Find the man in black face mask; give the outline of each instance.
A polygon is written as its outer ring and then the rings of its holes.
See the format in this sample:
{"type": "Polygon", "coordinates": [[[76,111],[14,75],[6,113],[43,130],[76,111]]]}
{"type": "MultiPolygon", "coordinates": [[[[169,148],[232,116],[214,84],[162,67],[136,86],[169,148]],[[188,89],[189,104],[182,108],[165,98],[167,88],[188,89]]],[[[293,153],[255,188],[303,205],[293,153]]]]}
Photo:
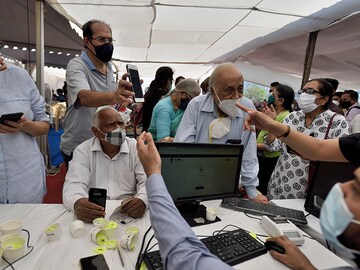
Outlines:
{"type": "Polygon", "coordinates": [[[108,62],[111,60],[114,48],[113,45],[112,32],[110,26],[104,22],[97,20],[91,20],[83,25],[83,39],[85,50],[80,56],[69,61],[66,72],[66,78],[68,93],[68,106],[65,118],[64,129],[64,133],[61,138],[60,148],[67,167],[72,157],[72,153],[77,146],[86,140],[92,137],[91,126],[91,120],[96,108],[105,105],[121,104],[125,102],[133,102],[130,97],[134,95],[131,89],[131,84],[125,80],[121,80],[117,86],[114,78],[111,66],[108,62]]]}
{"type": "Polygon", "coordinates": [[[358,94],[356,91],[352,90],[347,90],[342,94],[341,99],[341,104],[342,108],[349,110],[345,113],[345,117],[347,121],[351,122],[354,117],[358,114],[360,114],[360,107],[358,101],[358,94]]]}

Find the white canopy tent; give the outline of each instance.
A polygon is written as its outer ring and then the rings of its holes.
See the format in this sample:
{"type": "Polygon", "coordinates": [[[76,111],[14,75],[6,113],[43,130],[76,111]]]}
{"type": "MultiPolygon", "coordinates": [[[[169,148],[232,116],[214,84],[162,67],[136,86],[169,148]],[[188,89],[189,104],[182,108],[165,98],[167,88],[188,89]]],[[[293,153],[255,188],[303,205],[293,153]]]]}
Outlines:
{"type": "MultiPolygon", "coordinates": [[[[321,30],[349,15],[360,10],[360,0],[305,0],[299,1],[277,0],[231,0],[225,1],[211,0],[183,1],[167,0],[76,0],[47,0],[51,6],[71,21],[80,26],[90,19],[104,20],[112,26],[115,50],[114,57],[120,64],[120,72],[125,72],[124,64],[131,63],[138,65],[141,77],[150,80],[159,66],[168,65],[175,68],[175,76],[191,77],[201,80],[208,76],[212,68],[218,63],[229,61],[236,62],[242,69],[246,80],[264,84],[279,79],[279,72],[297,75],[293,77],[282,76],[294,82],[298,81],[302,73],[308,34],[314,31],[321,30]],[[286,49],[286,55],[278,48],[286,49]],[[268,69],[277,73],[265,73],[268,69]],[[262,72],[254,75],[255,70],[262,72]],[[257,66],[247,64],[243,61],[257,66]]],[[[360,77],[355,75],[359,67],[353,64],[338,65],[341,72],[335,73],[336,65],[329,64],[333,58],[321,56],[326,53],[335,53],[330,47],[337,44],[338,59],[348,60],[341,56],[340,48],[348,55],[360,52],[358,38],[353,41],[351,47],[341,45],[342,39],[332,39],[331,35],[339,35],[343,29],[329,30],[337,24],[323,31],[330,35],[321,42],[322,31],[319,35],[320,42],[316,46],[314,63],[321,63],[314,70],[314,76],[326,77],[331,76],[339,79],[344,86],[356,88],[360,85],[360,77]],[[327,69],[332,66],[332,73],[327,69]]],[[[349,23],[346,27],[347,35],[351,38],[359,35],[358,25],[349,23]]]]}

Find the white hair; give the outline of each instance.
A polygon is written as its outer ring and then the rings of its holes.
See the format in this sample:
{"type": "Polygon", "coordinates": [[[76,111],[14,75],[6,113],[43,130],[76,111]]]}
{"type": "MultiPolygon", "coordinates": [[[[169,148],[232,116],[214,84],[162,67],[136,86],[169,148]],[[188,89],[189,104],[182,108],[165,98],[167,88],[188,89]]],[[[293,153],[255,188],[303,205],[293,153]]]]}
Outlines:
{"type": "Polygon", "coordinates": [[[185,79],[184,79],[177,84],[175,88],[175,92],[182,93],[180,92],[184,92],[186,93],[192,98],[199,95],[201,91],[201,89],[197,81],[191,78],[187,78],[185,79]]]}
{"type": "Polygon", "coordinates": [[[117,112],[117,110],[111,106],[107,105],[105,106],[101,106],[97,108],[93,116],[92,122],[92,126],[96,128],[99,128],[99,122],[100,124],[99,116],[100,112],[106,110],[113,110],[117,112]]]}

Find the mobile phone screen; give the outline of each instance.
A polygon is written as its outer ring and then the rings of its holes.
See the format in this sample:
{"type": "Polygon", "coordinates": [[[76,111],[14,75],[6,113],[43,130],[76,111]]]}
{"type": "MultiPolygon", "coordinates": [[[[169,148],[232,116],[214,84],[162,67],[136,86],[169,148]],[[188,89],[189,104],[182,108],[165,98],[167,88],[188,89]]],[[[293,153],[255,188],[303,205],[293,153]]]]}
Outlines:
{"type": "Polygon", "coordinates": [[[105,208],[106,204],[107,189],[94,188],[90,188],[89,193],[89,202],[91,202],[101,206],[105,208]]]}
{"type": "Polygon", "coordinates": [[[15,113],[5,114],[0,117],[0,123],[4,125],[6,120],[16,122],[20,120],[20,119],[23,115],[23,113],[22,112],[19,112],[15,113]]]}
{"type": "Polygon", "coordinates": [[[143,102],[144,100],[143,93],[140,80],[140,77],[136,66],[131,65],[127,65],[127,70],[129,74],[130,78],[130,82],[132,83],[132,89],[135,94],[135,102],[143,102]]]}
{"type": "Polygon", "coordinates": [[[88,257],[82,258],[80,259],[80,263],[82,267],[83,270],[109,270],[109,268],[106,262],[105,258],[103,254],[98,254],[100,255],[96,255],[88,257]]]}
{"type": "Polygon", "coordinates": [[[314,205],[317,209],[321,209],[322,205],[323,205],[324,199],[323,200],[320,196],[316,195],[314,197],[314,205]]]}

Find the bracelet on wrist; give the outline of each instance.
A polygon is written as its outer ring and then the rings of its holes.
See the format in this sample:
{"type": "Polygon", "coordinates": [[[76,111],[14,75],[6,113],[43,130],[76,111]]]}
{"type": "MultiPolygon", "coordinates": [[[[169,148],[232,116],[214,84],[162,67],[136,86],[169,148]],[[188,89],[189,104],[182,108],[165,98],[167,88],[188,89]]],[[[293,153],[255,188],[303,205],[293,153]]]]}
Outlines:
{"type": "Polygon", "coordinates": [[[276,137],[277,139],[281,139],[285,138],[290,134],[290,130],[291,130],[289,126],[287,126],[287,128],[286,132],[281,135],[276,137]]]}

